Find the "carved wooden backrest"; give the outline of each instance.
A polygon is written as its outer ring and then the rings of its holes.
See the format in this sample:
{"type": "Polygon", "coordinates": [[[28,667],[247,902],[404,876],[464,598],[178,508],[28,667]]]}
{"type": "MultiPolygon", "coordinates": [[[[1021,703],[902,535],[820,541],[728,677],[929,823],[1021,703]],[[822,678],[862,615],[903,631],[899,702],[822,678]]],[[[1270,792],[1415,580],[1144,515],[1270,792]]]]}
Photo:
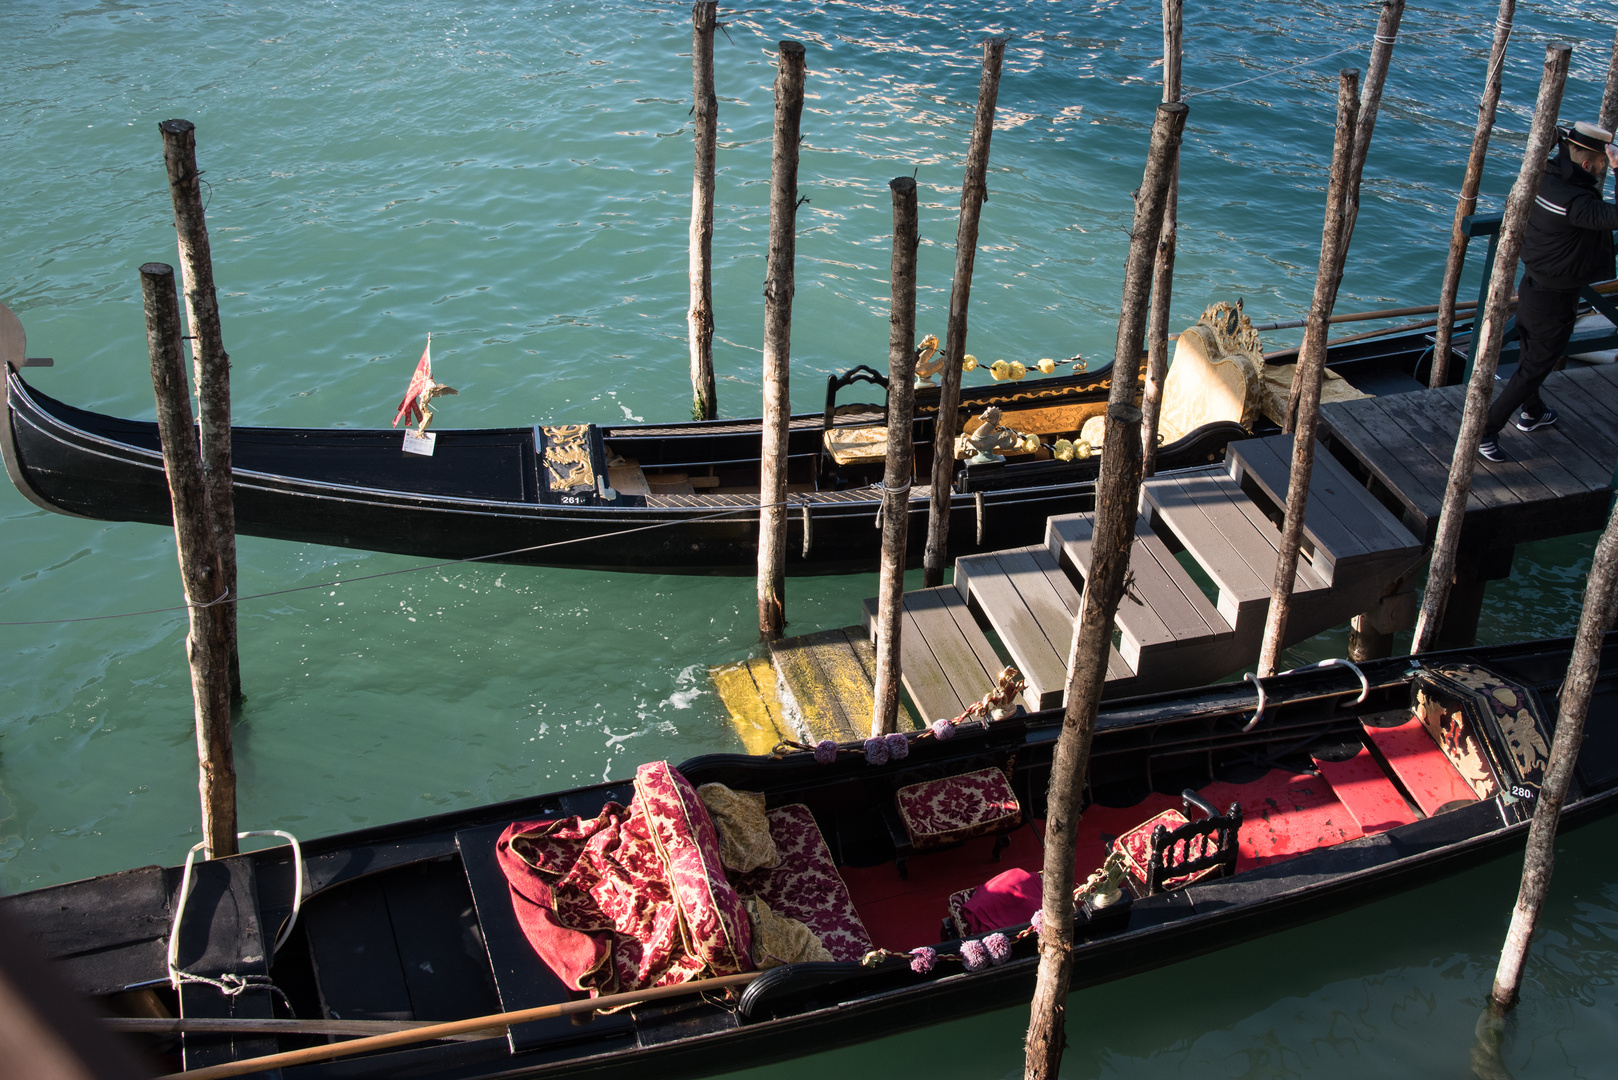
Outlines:
{"type": "Polygon", "coordinates": [[[1154,895],[1199,879],[1214,871],[1221,877],[1234,875],[1238,850],[1238,836],[1243,817],[1242,806],[1233,802],[1224,816],[1212,816],[1172,829],[1159,825],[1153,830],[1146,879],[1148,895],[1154,895]]]}

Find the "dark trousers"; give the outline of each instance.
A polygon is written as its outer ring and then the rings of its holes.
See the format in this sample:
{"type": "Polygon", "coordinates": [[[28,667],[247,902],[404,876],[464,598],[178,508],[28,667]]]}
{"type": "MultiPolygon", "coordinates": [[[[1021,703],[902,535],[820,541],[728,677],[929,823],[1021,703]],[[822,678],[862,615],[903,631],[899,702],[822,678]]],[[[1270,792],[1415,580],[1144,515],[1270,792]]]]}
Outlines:
{"type": "Polygon", "coordinates": [[[1504,388],[1497,391],[1491,403],[1484,431],[1484,437],[1495,437],[1519,410],[1533,417],[1541,416],[1545,407],[1539,396],[1539,388],[1561,358],[1572,336],[1579,299],[1579,290],[1546,289],[1538,285],[1526,274],[1519,288],[1517,323],[1520,335],[1520,355],[1517,370],[1504,388]]]}

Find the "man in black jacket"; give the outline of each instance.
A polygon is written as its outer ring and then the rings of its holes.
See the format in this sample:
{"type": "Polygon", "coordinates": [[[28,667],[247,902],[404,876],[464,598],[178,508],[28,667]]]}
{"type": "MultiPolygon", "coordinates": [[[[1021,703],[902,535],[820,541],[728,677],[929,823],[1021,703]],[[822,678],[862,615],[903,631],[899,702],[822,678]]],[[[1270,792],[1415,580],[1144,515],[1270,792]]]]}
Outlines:
{"type": "Polygon", "coordinates": [[[1557,415],[1540,400],[1538,389],[1560,359],[1573,333],[1581,286],[1616,276],[1612,231],[1618,228],[1618,206],[1602,200],[1602,187],[1609,165],[1618,167],[1612,132],[1581,122],[1563,135],[1558,155],[1547,166],[1527,224],[1521,256],[1526,271],[1519,288],[1517,323],[1520,335],[1520,354],[1516,373],[1493,399],[1478,452],[1490,461],[1508,461],[1498,442],[1498,434],[1515,413],[1517,429],[1527,432],[1556,423],[1557,415]]]}

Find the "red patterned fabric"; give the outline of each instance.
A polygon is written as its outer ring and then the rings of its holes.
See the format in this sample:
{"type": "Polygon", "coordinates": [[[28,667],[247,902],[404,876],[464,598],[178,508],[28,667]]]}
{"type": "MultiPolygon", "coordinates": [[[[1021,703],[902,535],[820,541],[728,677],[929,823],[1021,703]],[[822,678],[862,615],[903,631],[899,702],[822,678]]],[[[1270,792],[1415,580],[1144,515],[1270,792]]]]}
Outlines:
{"type": "Polygon", "coordinates": [[[974,934],[1028,923],[1042,904],[1042,875],[1019,868],[1012,868],[995,876],[976,889],[963,902],[961,919],[970,934],[974,934]]]}
{"type": "Polygon", "coordinates": [[[713,975],[735,974],[751,969],[751,925],[739,896],[731,886],[721,863],[719,839],[706,809],[692,785],[667,761],[641,765],[636,774],[636,801],[650,826],[650,835],[666,869],[675,902],[684,921],[687,948],[707,963],[713,975]]]}
{"type": "MultiPolygon", "coordinates": [[[[1188,824],[1188,819],[1179,810],[1170,809],[1164,811],[1119,837],[1116,843],[1124,855],[1128,871],[1144,894],[1151,851],[1151,837],[1157,826],[1161,825],[1171,831],[1188,824]]],[[[1176,843],[1164,852],[1165,862],[1183,862],[1214,854],[1215,850],[1209,837],[1200,834],[1188,840],[1176,843]]],[[[1199,880],[1215,872],[1218,867],[1209,867],[1194,873],[1164,879],[1163,888],[1171,889],[1199,880]]]]}
{"type": "Polygon", "coordinates": [[[827,951],[838,961],[858,961],[873,946],[810,810],[804,804],[792,804],[769,811],[770,830],[781,859],[776,867],[757,870],[736,878],[737,892],[762,897],[773,910],[804,922],[820,939],[827,951]]]}
{"type": "Polygon", "coordinates": [[[975,772],[921,783],[902,788],[895,794],[898,811],[914,847],[919,851],[1014,828],[1021,820],[1021,808],[1004,773],[995,767],[975,772]]]}
{"type": "Polygon", "coordinates": [[[678,908],[643,814],[609,802],[596,818],[514,823],[503,832],[496,846],[496,857],[508,881],[518,922],[538,954],[567,986],[595,995],[684,982],[699,976],[705,964],[685,947],[678,908]]]}

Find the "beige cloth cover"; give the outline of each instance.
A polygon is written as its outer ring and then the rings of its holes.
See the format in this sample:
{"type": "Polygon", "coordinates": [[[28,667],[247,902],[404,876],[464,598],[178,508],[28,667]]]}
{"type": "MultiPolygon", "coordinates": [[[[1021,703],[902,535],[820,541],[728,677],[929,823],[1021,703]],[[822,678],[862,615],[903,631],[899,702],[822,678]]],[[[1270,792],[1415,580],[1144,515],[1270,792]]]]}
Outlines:
{"type": "MultiPolygon", "coordinates": [[[[1263,373],[1264,391],[1263,412],[1266,417],[1278,424],[1282,424],[1297,364],[1265,366],[1263,373]]],[[[1322,405],[1334,402],[1350,401],[1373,396],[1358,389],[1340,375],[1328,369],[1323,371],[1323,378],[1320,401],[1322,405]]]]}
{"type": "Polygon", "coordinates": [[[800,921],[773,911],[764,899],[757,895],[742,898],[752,926],[752,958],[756,968],[762,970],[786,964],[809,962],[831,962],[835,959],[810,928],[800,921]]]}
{"type": "Polygon", "coordinates": [[[1174,442],[1202,425],[1223,420],[1236,421],[1251,432],[1264,402],[1263,381],[1264,364],[1260,340],[1249,319],[1234,306],[1222,301],[1207,308],[1197,324],[1179,335],[1165,381],[1158,429],[1163,444],[1174,442]]]}
{"type": "Polygon", "coordinates": [[[887,426],[835,427],[823,431],[823,444],[826,450],[839,465],[846,465],[881,462],[885,459],[888,435],[887,426]]]}
{"type": "Polygon", "coordinates": [[[720,861],[727,870],[743,873],[762,868],[773,868],[779,863],[779,853],[770,831],[765,806],[766,800],[763,793],[736,791],[718,783],[710,783],[699,786],[697,792],[708,811],[720,839],[720,861]]]}

